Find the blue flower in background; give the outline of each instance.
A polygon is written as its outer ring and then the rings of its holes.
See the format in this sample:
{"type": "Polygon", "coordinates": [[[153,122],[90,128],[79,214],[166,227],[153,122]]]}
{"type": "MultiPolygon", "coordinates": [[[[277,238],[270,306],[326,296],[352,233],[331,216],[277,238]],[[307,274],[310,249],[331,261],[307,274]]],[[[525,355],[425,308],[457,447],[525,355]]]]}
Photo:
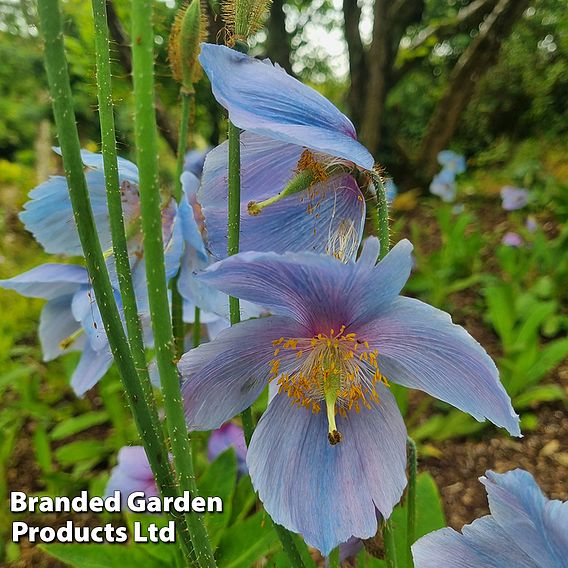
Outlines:
{"type": "Polygon", "coordinates": [[[159,491],[145,451],[142,446],[125,446],[119,450],[117,461],[117,465],[113,470],[107,484],[104,495],[109,496],[113,495],[114,491],[120,491],[122,507],[126,506],[128,496],[133,493],[141,491],[148,497],[159,496],[159,491]]]}
{"type": "Polygon", "coordinates": [[[11,279],[0,281],[0,287],[13,290],[27,297],[41,298],[48,300],[41,313],[39,335],[44,361],[50,361],[70,351],[82,351],[81,359],[71,378],[71,384],[77,395],[82,395],[98,381],[105,374],[112,364],[112,356],[86,269],[77,265],[53,264],[44,264],[11,279]]]}
{"type": "Polygon", "coordinates": [[[444,169],[434,177],[430,185],[429,189],[431,193],[440,197],[445,202],[449,203],[454,201],[456,196],[457,190],[455,179],[455,173],[448,169],[444,169]]]}
{"type": "Polygon", "coordinates": [[[529,200],[529,192],[525,189],[508,186],[504,186],[501,190],[500,194],[502,199],[502,206],[505,211],[514,211],[525,207],[529,200]]]}
{"type": "Polygon", "coordinates": [[[254,433],[246,458],[253,485],[274,521],[299,534],[325,554],[351,537],[370,538],[377,530],[376,508],[386,519],[405,488],[406,430],[395,400],[388,388],[388,381],[422,390],[482,420],[486,418],[519,436],[518,419],[499,380],[497,368],[484,350],[463,328],[453,324],[449,315],[417,300],[398,295],[410,275],[412,245],[407,241],[399,242],[377,266],[378,239],[369,238],[357,262],[343,263],[331,256],[309,253],[272,253],[244,252],[216,263],[199,276],[200,280],[226,293],[266,307],[275,315],[243,322],[221,332],[216,339],[186,353],[179,362],[188,425],[192,431],[215,429],[253,403],[269,382],[277,388],[254,433]]]}
{"type": "MultiPolygon", "coordinates": [[[[354,126],[336,107],[320,94],[291,77],[281,68],[222,46],[202,44],[200,61],[211,82],[214,96],[229,112],[230,120],[244,131],[241,137],[241,250],[326,252],[346,261],[355,255],[361,239],[365,217],[365,200],[362,190],[374,191],[368,175],[374,164],[373,156],[357,141],[354,126]],[[282,193],[291,180],[306,172],[315,173],[313,184],[306,189],[276,200],[257,215],[249,214],[251,204],[259,204],[282,193]]],[[[217,259],[226,257],[227,243],[227,178],[228,144],[224,143],[210,152],[206,158],[202,186],[197,197],[203,208],[208,246],[217,259]]]]}
{"type": "Polygon", "coordinates": [[[512,232],[507,232],[503,237],[501,243],[506,246],[517,248],[521,247],[525,244],[522,238],[518,233],[512,232]]]}
{"type": "Polygon", "coordinates": [[[467,167],[465,157],[450,150],[444,150],[438,153],[437,158],[438,163],[442,166],[444,170],[450,171],[457,175],[465,172],[467,167]]]}
{"type": "MultiPolygon", "coordinates": [[[[44,360],[49,361],[69,351],[82,351],[80,361],[71,378],[71,385],[77,395],[82,395],[96,384],[110,368],[113,360],[108,341],[86,269],[82,266],[52,263],[42,265],[13,278],[0,281],[0,287],[13,290],[25,296],[49,300],[42,310],[39,333],[44,360]]],[[[82,254],[65,178],[56,176],[30,192],[31,201],[27,202],[21,217],[27,229],[31,231],[47,252],[73,255],[82,254]]],[[[141,232],[135,223],[139,215],[139,201],[136,165],[119,158],[122,198],[126,225],[131,229],[128,234],[128,248],[135,294],[146,345],[153,346],[150,322],[144,251],[141,232]]],[[[82,154],[87,170],[86,176],[101,245],[106,248],[105,256],[118,307],[122,314],[122,305],[113,254],[101,156],[83,150],[82,154]]],[[[168,280],[178,272],[183,248],[182,228],[175,202],[171,200],[161,209],[166,271],[168,280]]]]}
{"type": "Polygon", "coordinates": [[[393,179],[389,178],[384,182],[387,200],[390,203],[392,203],[398,194],[398,188],[393,179]]]}
{"type": "Polygon", "coordinates": [[[238,471],[240,475],[244,475],[248,474],[248,469],[246,463],[246,457],[247,451],[243,429],[232,422],[228,422],[218,429],[213,431],[210,436],[208,442],[208,458],[211,463],[222,453],[230,447],[234,448],[236,453],[237,459],[238,471]]]}
{"type": "MultiPolygon", "coordinates": [[[[186,170],[181,177],[183,192],[183,198],[179,208],[183,236],[185,244],[185,248],[178,280],[178,289],[183,299],[184,321],[193,323],[194,319],[195,307],[201,308],[200,321],[207,325],[209,339],[213,338],[223,329],[229,326],[228,296],[195,278],[195,274],[210,265],[214,260],[211,255],[206,249],[203,237],[204,228],[201,207],[197,200],[197,193],[200,182],[197,176],[186,170]]],[[[243,318],[258,316],[262,311],[248,302],[241,303],[243,318]]]]}
{"type": "MultiPolygon", "coordinates": [[[[53,176],[29,193],[30,200],[24,206],[24,211],[20,213],[20,218],[26,229],[32,233],[36,239],[48,253],[82,256],[83,254],[75,223],[65,176],[53,176]]],[[[85,175],[97,230],[103,250],[109,250],[112,245],[107,204],[102,155],[82,150],[81,154],[86,170],[85,175]]],[[[140,216],[138,185],[138,171],[136,166],[127,160],[118,158],[119,178],[125,224],[127,228],[140,216]]],[[[60,154],[60,149],[54,148],[55,152],[60,154]]]]}
{"type": "Polygon", "coordinates": [[[184,160],[184,165],[183,167],[184,171],[188,171],[195,175],[196,177],[201,178],[205,161],[206,155],[212,149],[209,147],[204,150],[191,150],[186,153],[184,160]]]}
{"type": "Polygon", "coordinates": [[[415,568],[568,568],[568,502],[547,499],[529,472],[519,469],[502,474],[489,471],[480,480],[486,487],[491,514],[478,519],[469,525],[464,526],[461,533],[445,528],[426,535],[412,546],[415,568]]]}

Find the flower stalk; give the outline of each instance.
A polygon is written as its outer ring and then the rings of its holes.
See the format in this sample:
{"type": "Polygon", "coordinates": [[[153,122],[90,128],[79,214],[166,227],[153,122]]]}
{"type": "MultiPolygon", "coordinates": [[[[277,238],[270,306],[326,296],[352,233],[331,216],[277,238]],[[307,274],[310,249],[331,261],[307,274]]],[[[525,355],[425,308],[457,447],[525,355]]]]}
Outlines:
{"type": "Polygon", "coordinates": [[[159,432],[159,420],[147,366],[141,324],[139,318],[129,259],[120,192],[112,95],[112,84],[110,64],[109,35],[105,0],[92,0],[95,35],[95,49],[101,142],[106,190],[114,258],[131,352],[152,418],[154,428],[159,432]]]}
{"type": "MultiPolygon", "coordinates": [[[[38,14],[45,45],[45,64],[58,136],[75,220],[89,275],[111,349],[120,374],[131,410],[153,471],[160,484],[164,495],[177,496],[165,444],[154,427],[152,417],[121,320],[101,246],[98,238],[83,168],[73,106],[73,101],[64,46],[60,5],[59,0],[43,0],[38,3],[38,14]]],[[[187,550],[191,544],[180,531],[181,536],[187,550]]]]}
{"type": "Polygon", "coordinates": [[[372,170],[371,177],[376,193],[376,197],[367,200],[368,205],[371,207],[372,211],[371,219],[373,224],[373,228],[376,235],[379,239],[380,245],[379,261],[388,253],[390,246],[390,242],[387,195],[385,186],[378,172],[372,170]]]}
{"type": "Polygon", "coordinates": [[[407,545],[406,549],[407,553],[406,560],[406,564],[407,568],[413,568],[414,565],[411,548],[415,540],[416,526],[416,493],[417,471],[417,449],[416,444],[412,438],[407,437],[409,472],[409,479],[407,493],[407,545]]]}
{"type": "MultiPolygon", "coordinates": [[[[190,491],[193,495],[197,494],[190,440],[185,420],[180,390],[180,382],[175,362],[174,343],[165,274],[158,177],[157,136],[154,96],[154,77],[153,73],[154,59],[154,37],[152,25],[152,2],[148,0],[132,0],[132,44],[135,111],[135,136],[140,178],[140,197],[148,293],[158,368],[163,392],[168,428],[180,489],[190,491]]],[[[197,562],[201,566],[214,566],[215,562],[208,537],[201,516],[188,514],[184,517],[189,528],[197,562]]]]}
{"type": "Polygon", "coordinates": [[[393,529],[391,519],[386,519],[383,524],[383,536],[385,551],[385,559],[387,568],[398,568],[395,541],[393,529]]]}

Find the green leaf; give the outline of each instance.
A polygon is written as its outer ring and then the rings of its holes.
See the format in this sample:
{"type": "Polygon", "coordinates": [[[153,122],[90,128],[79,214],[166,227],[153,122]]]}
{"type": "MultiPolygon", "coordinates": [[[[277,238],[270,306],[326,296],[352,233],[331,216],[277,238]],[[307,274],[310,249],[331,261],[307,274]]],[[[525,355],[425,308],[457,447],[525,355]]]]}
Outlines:
{"type": "Polygon", "coordinates": [[[487,303],[489,317],[493,326],[500,337],[504,345],[507,346],[511,343],[512,333],[515,323],[515,314],[512,290],[511,287],[503,285],[499,286],[488,286],[485,290],[485,295],[487,303]]]}
{"type": "Polygon", "coordinates": [[[212,544],[215,546],[221,537],[222,529],[228,525],[231,518],[233,496],[236,488],[237,470],[237,462],[235,450],[230,448],[218,456],[218,457],[208,468],[201,477],[198,484],[200,494],[206,498],[210,496],[217,496],[221,498],[223,502],[223,513],[209,513],[205,515],[205,521],[212,544]]]}
{"type": "Polygon", "coordinates": [[[563,389],[559,385],[551,384],[537,386],[518,395],[513,401],[513,406],[517,409],[523,409],[540,402],[548,402],[560,400],[566,400],[567,396],[563,389]]]}
{"type": "Polygon", "coordinates": [[[122,546],[115,544],[83,544],[59,544],[41,545],[42,549],[50,555],[75,568],[124,568],[132,566],[138,566],[146,568],[167,568],[168,564],[153,556],[149,556],[143,546],[135,545],[122,546]]]}
{"type": "Polygon", "coordinates": [[[56,426],[50,433],[50,438],[54,441],[58,441],[93,427],[104,423],[109,420],[108,413],[101,411],[91,411],[72,418],[67,419],[56,426]]]}
{"type": "Polygon", "coordinates": [[[256,502],[256,495],[249,476],[244,474],[239,480],[234,494],[232,508],[232,514],[230,524],[235,524],[246,517],[256,502]]]}
{"type": "Polygon", "coordinates": [[[216,555],[218,566],[225,568],[250,568],[256,561],[270,553],[278,547],[278,539],[271,522],[264,511],[260,511],[253,516],[248,518],[244,521],[225,530],[219,544],[216,555]]]}
{"type": "Polygon", "coordinates": [[[104,459],[107,452],[106,443],[96,440],[81,440],[69,443],[57,449],[55,453],[56,458],[61,465],[66,466],[72,465],[85,460],[91,460],[98,458],[95,463],[104,459]]]}
{"type": "Polygon", "coordinates": [[[529,377],[533,380],[537,381],[559,364],[568,354],[568,338],[562,338],[548,343],[542,350],[538,362],[529,370],[529,377]]]}

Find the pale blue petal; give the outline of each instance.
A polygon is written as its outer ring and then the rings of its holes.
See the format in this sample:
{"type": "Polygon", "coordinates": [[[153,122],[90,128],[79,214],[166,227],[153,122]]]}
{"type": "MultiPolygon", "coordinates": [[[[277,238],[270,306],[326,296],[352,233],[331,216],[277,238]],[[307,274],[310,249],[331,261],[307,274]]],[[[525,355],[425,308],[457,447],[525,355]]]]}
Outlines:
{"type": "Polygon", "coordinates": [[[109,347],[102,349],[99,351],[94,351],[88,343],[84,349],[78,365],[74,371],[71,380],[71,385],[73,389],[78,396],[82,396],[96,384],[106,373],[112,364],[113,358],[109,347]]]}
{"type": "Polygon", "coordinates": [[[184,171],[190,172],[199,178],[202,173],[205,159],[207,155],[211,148],[210,147],[205,150],[192,150],[187,152],[184,159],[184,171]]]}
{"type": "Polygon", "coordinates": [[[319,93],[288,75],[280,68],[237,52],[226,47],[202,43],[200,61],[211,82],[214,96],[229,112],[230,119],[239,127],[257,134],[306,147],[349,160],[366,169],[371,169],[374,163],[373,156],[357,141],[353,124],[335,106],[319,93]]]}
{"type": "MultiPolygon", "coordinates": [[[[486,487],[491,515],[507,534],[511,540],[539,565],[546,566],[566,566],[568,550],[558,546],[559,542],[546,530],[544,520],[544,510],[548,500],[539,488],[531,474],[523,470],[517,469],[500,475],[489,470],[481,480],[486,487]]],[[[564,525],[564,531],[568,530],[568,525],[564,525]]]]}
{"type": "Polygon", "coordinates": [[[266,308],[273,313],[293,318],[310,330],[308,337],[318,332],[329,332],[330,327],[337,329],[351,317],[347,285],[350,281],[355,264],[347,265],[327,255],[307,253],[287,253],[283,255],[268,253],[244,252],[216,263],[195,278],[228,294],[253,302],[266,308]]]}
{"type": "Polygon", "coordinates": [[[24,296],[37,298],[52,299],[57,297],[74,293],[81,287],[89,283],[88,273],[84,267],[77,265],[72,265],[51,263],[41,265],[29,271],[7,280],[0,280],[0,287],[6,289],[13,290],[24,296]]]}
{"type": "MultiPolygon", "coordinates": [[[[241,204],[241,226],[240,251],[254,250],[258,252],[300,252],[304,251],[331,254],[344,261],[352,259],[357,251],[363,232],[366,208],[364,199],[354,179],[348,174],[336,176],[323,183],[313,186],[310,190],[301,192],[281,200],[265,208],[259,215],[251,216],[247,210],[247,203],[243,200],[241,204]],[[317,192],[317,198],[310,197],[311,192],[317,192]]],[[[208,239],[212,252],[219,258],[226,258],[227,242],[227,207],[217,208],[210,207],[204,209],[208,239]]]]}
{"type": "Polygon", "coordinates": [[[330,256],[307,253],[287,253],[283,255],[251,252],[239,254],[214,264],[196,278],[231,295],[262,305],[274,313],[294,318],[314,332],[328,333],[331,328],[338,330],[343,324],[351,331],[357,332],[356,327],[376,316],[400,291],[410,273],[412,245],[407,241],[399,242],[378,265],[372,266],[370,259],[377,249],[377,241],[369,240],[360,264],[351,263],[345,264],[330,256]]]}
{"type": "Polygon", "coordinates": [[[62,348],[61,343],[68,338],[76,333],[81,327],[74,317],[71,308],[73,294],[67,294],[69,295],[59,296],[48,301],[43,308],[41,313],[39,327],[39,335],[44,361],[49,361],[68,351],[81,350],[85,344],[85,334],[81,334],[69,345],[65,348],[62,348]]]}
{"type": "Polygon", "coordinates": [[[470,525],[463,527],[463,535],[450,528],[445,528],[426,535],[413,544],[412,549],[415,568],[543,568],[543,565],[536,563],[526,556],[509,538],[489,515],[476,520],[470,525]]]}
{"type": "Polygon", "coordinates": [[[108,347],[108,339],[104,327],[101,314],[96,302],[93,288],[83,288],[76,293],[73,298],[71,304],[72,315],[77,322],[80,322],[81,326],[87,334],[91,348],[96,352],[108,347]]]}
{"type": "MultiPolygon", "coordinates": [[[[252,404],[263,390],[269,379],[274,349],[272,342],[283,336],[296,337],[306,337],[306,331],[287,318],[269,317],[245,321],[221,332],[214,341],[205,343],[183,355],[177,367],[183,379],[182,389],[187,423],[191,430],[206,430],[215,429],[252,404]]],[[[296,355],[290,352],[289,359],[294,360],[296,355]]],[[[283,358],[282,367],[286,364],[283,358]]]]}
{"type": "Polygon", "coordinates": [[[378,349],[378,360],[381,373],[391,381],[408,387],[422,390],[470,414],[478,420],[490,419],[494,424],[505,428],[514,435],[520,435],[519,420],[512,407],[510,399],[499,380],[498,370],[481,345],[474,340],[461,326],[453,325],[450,315],[412,298],[398,297],[390,302],[376,319],[357,330],[361,338],[365,338],[373,348],[378,349]]]}
{"type": "Polygon", "coordinates": [[[179,212],[182,232],[186,245],[194,249],[198,253],[202,260],[207,260],[208,256],[200,229],[195,218],[193,204],[196,198],[196,194],[199,187],[199,181],[191,172],[184,172],[181,177],[183,194],[183,197],[179,207],[179,212]]]}
{"type": "Polygon", "coordinates": [[[326,556],[336,546],[353,536],[363,538],[374,536],[377,530],[376,508],[387,518],[399,500],[406,484],[405,468],[406,456],[406,429],[393,397],[382,384],[378,389],[381,402],[370,410],[364,409],[358,414],[350,411],[345,418],[337,417],[337,425],[344,438],[338,445],[331,446],[328,441],[328,427],[325,411],[315,414],[308,409],[291,405],[291,400],[284,394],[275,396],[256,428],[248,451],[247,460],[252,482],[271,519],[292,531],[300,533],[308,544],[317,548],[326,556]]]}

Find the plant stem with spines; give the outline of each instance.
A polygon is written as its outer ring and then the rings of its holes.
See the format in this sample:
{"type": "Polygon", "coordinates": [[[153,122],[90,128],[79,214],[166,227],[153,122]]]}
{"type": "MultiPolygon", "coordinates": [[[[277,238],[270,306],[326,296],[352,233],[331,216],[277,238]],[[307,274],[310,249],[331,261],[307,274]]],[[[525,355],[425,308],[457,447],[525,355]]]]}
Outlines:
{"type": "Polygon", "coordinates": [[[388,215],[388,204],[385,187],[380,176],[376,171],[371,171],[371,177],[376,193],[375,204],[372,199],[367,199],[367,204],[373,209],[371,219],[373,226],[374,233],[379,237],[380,247],[379,260],[383,258],[388,252],[390,248],[389,222],[388,215]]]}
{"type": "Polygon", "coordinates": [[[112,96],[112,84],[110,64],[109,35],[105,0],[92,0],[95,35],[95,47],[101,143],[109,218],[115,265],[124,313],[130,348],[153,420],[155,430],[161,433],[158,415],[147,366],[142,332],[133,283],[126,238],[121,199],[112,96]]]}
{"type": "MultiPolygon", "coordinates": [[[[181,115],[178,136],[178,143],[176,161],[176,173],[174,191],[174,197],[179,205],[184,197],[182,189],[181,176],[182,176],[189,129],[189,124],[192,104],[194,99],[193,94],[181,91],[181,115]]],[[[172,299],[172,320],[173,332],[175,340],[175,349],[176,357],[180,358],[184,351],[185,326],[183,320],[183,301],[178,288],[179,272],[173,280],[171,285],[172,299]]]]}
{"type": "MultiPolygon", "coordinates": [[[[154,100],[154,37],[152,25],[152,0],[132,0],[131,18],[133,43],[132,47],[135,112],[135,135],[140,181],[140,196],[145,260],[149,300],[157,362],[163,394],[168,428],[175,465],[181,491],[188,491],[193,495],[197,494],[190,440],[185,420],[178,372],[175,363],[175,349],[166,283],[158,175],[157,134],[154,100]]],[[[203,520],[200,516],[189,513],[184,516],[189,528],[198,564],[204,567],[215,566],[215,562],[203,520]]]]}
{"type": "Polygon", "coordinates": [[[391,519],[386,519],[383,524],[383,536],[385,552],[385,557],[387,568],[398,568],[398,566],[394,536],[392,524],[391,519]]]}
{"type": "Polygon", "coordinates": [[[416,444],[412,438],[408,436],[407,440],[408,450],[409,474],[409,481],[407,491],[407,555],[406,562],[407,568],[414,568],[411,548],[415,540],[416,514],[416,494],[417,472],[417,449],[416,444]]]}
{"type": "MultiPolygon", "coordinates": [[[[152,418],[129,346],[116,303],[113,289],[98,236],[84,173],[76,124],[63,37],[61,13],[59,0],[39,0],[38,5],[38,15],[45,42],[45,64],[52,101],[53,110],[75,220],[89,275],[113,356],[118,368],[136,424],[150,464],[164,495],[173,497],[177,496],[166,447],[153,426],[152,418]]],[[[191,542],[185,541],[182,530],[182,541],[191,546],[191,542]]]]}

